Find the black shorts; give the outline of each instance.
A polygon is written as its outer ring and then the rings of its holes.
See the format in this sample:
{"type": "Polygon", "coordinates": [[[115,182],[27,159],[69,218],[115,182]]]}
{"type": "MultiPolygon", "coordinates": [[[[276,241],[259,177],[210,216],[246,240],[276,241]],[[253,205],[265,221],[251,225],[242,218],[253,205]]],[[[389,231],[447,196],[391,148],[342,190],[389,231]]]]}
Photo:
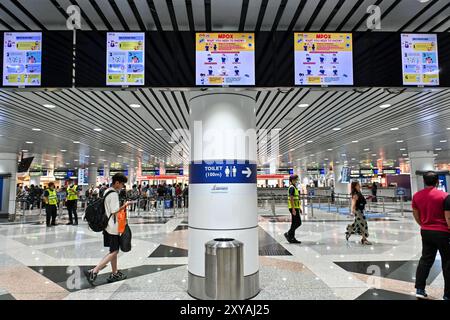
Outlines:
{"type": "Polygon", "coordinates": [[[120,245],[120,236],[118,235],[112,235],[107,232],[108,231],[103,231],[104,241],[104,246],[110,248],[110,253],[117,251],[119,251],[120,245]]]}

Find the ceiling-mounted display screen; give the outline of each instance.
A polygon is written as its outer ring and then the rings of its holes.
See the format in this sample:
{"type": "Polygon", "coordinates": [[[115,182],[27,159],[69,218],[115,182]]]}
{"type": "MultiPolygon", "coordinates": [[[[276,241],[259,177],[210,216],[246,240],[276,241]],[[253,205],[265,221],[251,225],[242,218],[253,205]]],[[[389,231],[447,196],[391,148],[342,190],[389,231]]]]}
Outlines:
{"type": "Polygon", "coordinates": [[[295,85],[353,85],[353,74],[352,33],[294,33],[295,67],[295,85]]]}
{"type": "Polygon", "coordinates": [[[145,33],[121,33],[109,32],[107,35],[107,58],[106,85],[111,86],[136,85],[145,85],[145,33]]]}
{"type": "Polygon", "coordinates": [[[42,32],[23,33],[5,32],[3,42],[3,86],[41,86],[42,53],[42,32]]]}
{"type": "Polygon", "coordinates": [[[255,38],[253,33],[196,33],[196,85],[207,86],[226,86],[255,85],[255,38]]]}
{"type": "Polygon", "coordinates": [[[403,77],[403,85],[439,85],[439,72],[437,34],[401,34],[402,63],[403,77]]]}

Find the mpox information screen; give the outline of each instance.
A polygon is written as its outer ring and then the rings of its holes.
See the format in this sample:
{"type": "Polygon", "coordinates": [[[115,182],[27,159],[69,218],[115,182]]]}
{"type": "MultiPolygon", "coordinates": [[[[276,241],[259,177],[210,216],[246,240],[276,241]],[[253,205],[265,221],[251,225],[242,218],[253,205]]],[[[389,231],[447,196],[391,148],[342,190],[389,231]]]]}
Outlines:
{"type": "Polygon", "coordinates": [[[107,78],[106,82],[108,86],[133,85],[144,85],[145,81],[145,33],[107,33],[107,70],[106,74],[107,78]]]}
{"type": "Polygon", "coordinates": [[[253,33],[196,33],[196,85],[226,86],[239,85],[255,85],[255,42],[253,33]]]}
{"type": "Polygon", "coordinates": [[[41,86],[42,51],[42,32],[24,33],[12,33],[6,32],[4,35],[4,46],[3,69],[3,86],[41,86]]]}
{"type": "Polygon", "coordinates": [[[352,33],[294,33],[295,67],[295,85],[353,85],[353,64],[352,37],[352,33]]]}
{"type": "Polygon", "coordinates": [[[434,34],[401,34],[402,63],[403,79],[403,85],[439,85],[439,68],[438,59],[437,36],[434,34]]]}

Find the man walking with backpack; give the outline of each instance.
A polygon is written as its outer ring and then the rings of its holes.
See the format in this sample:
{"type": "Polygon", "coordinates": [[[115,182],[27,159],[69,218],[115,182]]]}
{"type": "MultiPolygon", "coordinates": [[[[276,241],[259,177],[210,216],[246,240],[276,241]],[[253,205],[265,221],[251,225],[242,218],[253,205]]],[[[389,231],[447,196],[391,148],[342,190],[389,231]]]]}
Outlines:
{"type": "Polygon", "coordinates": [[[117,216],[118,212],[126,208],[128,204],[127,202],[121,206],[119,200],[119,191],[123,189],[127,180],[126,176],[120,173],[116,173],[112,178],[112,187],[105,191],[104,202],[105,215],[108,219],[107,226],[103,232],[104,240],[104,246],[109,248],[109,252],[99,263],[96,267],[88,271],[86,269],[85,274],[90,285],[95,285],[95,281],[100,270],[106,267],[107,263],[111,263],[112,272],[107,281],[110,283],[126,279],[126,275],[118,270],[117,261],[117,257],[119,252],[120,242],[120,236],[118,230],[118,225],[117,216]]]}

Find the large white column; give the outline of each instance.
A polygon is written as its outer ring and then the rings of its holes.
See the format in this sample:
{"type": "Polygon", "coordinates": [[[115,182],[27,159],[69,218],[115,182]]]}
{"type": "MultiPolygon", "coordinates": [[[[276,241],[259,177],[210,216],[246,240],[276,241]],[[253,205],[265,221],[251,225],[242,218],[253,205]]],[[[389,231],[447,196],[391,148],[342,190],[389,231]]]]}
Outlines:
{"type": "Polygon", "coordinates": [[[423,177],[420,175],[416,175],[416,171],[430,171],[434,170],[434,160],[435,158],[432,151],[413,151],[415,152],[410,152],[409,156],[410,162],[410,168],[411,190],[412,195],[423,188],[423,177]]]}
{"type": "Polygon", "coordinates": [[[7,193],[2,196],[2,207],[4,208],[3,212],[10,214],[15,214],[16,196],[17,165],[17,155],[13,153],[0,153],[0,174],[9,176],[3,178],[3,190],[7,193]]]}
{"type": "Polygon", "coordinates": [[[88,170],[88,180],[89,188],[92,185],[97,186],[97,181],[98,167],[89,167],[88,170]]]}
{"type": "Polygon", "coordinates": [[[191,116],[190,120],[191,142],[191,152],[189,202],[189,256],[188,260],[189,280],[188,292],[193,296],[202,299],[206,299],[205,292],[205,243],[216,238],[233,238],[243,243],[244,298],[251,298],[259,293],[258,221],[257,212],[256,167],[256,135],[255,96],[254,92],[221,89],[191,93],[190,102],[191,116]],[[241,138],[247,133],[247,138],[243,139],[233,137],[236,132],[241,132],[241,138]]]}

